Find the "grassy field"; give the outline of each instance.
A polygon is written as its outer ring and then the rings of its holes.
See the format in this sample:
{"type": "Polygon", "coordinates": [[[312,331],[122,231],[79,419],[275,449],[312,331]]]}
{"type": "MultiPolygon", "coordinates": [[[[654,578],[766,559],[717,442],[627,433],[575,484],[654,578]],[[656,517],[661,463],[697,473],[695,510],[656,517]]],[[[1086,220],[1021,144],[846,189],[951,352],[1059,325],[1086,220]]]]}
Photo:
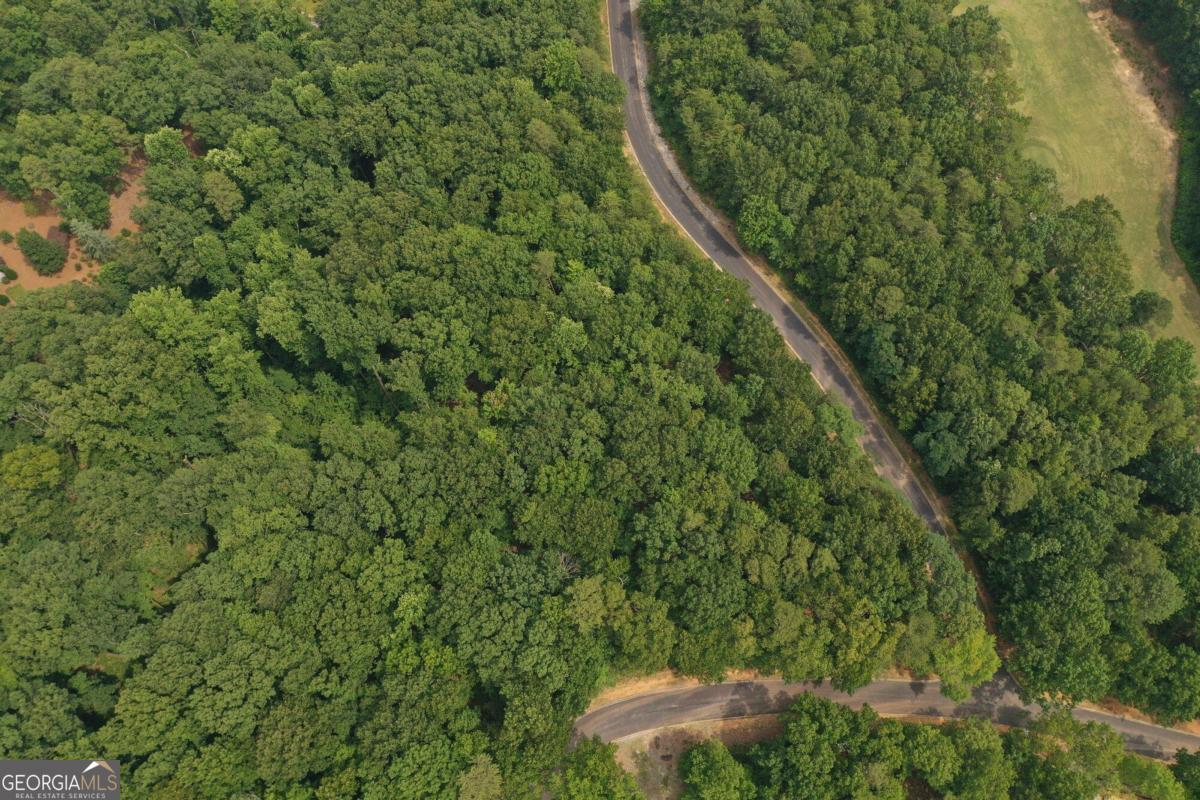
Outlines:
{"type": "Polygon", "coordinates": [[[1174,304],[1174,320],[1163,332],[1188,339],[1200,349],[1200,296],[1170,244],[1170,214],[1173,203],[1175,161],[1173,132],[1156,105],[1139,69],[1115,49],[1105,23],[1112,16],[1099,9],[1088,12],[1078,0],[973,0],[971,4],[986,4],[998,18],[1012,47],[1015,75],[1024,95],[1019,109],[1032,119],[1026,155],[1058,171],[1063,192],[1070,201],[1100,194],[1107,196],[1125,220],[1124,241],[1132,263],[1135,284],[1167,296],[1174,304]]]}

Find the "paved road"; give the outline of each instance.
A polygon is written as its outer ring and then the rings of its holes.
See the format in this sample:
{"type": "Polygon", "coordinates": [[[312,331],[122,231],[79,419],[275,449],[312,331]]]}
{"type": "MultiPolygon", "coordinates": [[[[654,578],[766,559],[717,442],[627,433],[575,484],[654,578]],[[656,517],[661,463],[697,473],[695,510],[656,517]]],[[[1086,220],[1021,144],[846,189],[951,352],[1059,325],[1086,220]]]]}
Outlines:
{"type": "Polygon", "coordinates": [[[907,499],[920,516],[935,530],[944,531],[939,506],[931,498],[886,432],[872,401],[831,339],[809,322],[811,314],[799,314],[756,263],[746,256],[721,217],[706,205],[685,179],[650,112],[645,83],[646,51],[633,16],[633,0],[607,0],[613,68],[627,87],[624,111],[628,136],[635,155],[655,194],[682,229],[721,269],[746,283],[755,304],[769,314],[793,352],[810,366],[814,378],[823,389],[849,407],[864,432],[859,440],[878,472],[907,499]]]}
{"type": "MultiPolygon", "coordinates": [[[[687,722],[737,718],[783,711],[797,694],[806,691],[856,709],[868,704],[882,715],[939,718],[979,717],[1010,726],[1023,726],[1038,709],[1020,702],[1010,678],[1000,677],[977,689],[972,698],[961,704],[943,697],[936,681],[877,680],[851,695],[835,690],[827,684],[787,683],[780,680],[740,681],[645,694],[600,707],[577,719],[575,727],[577,735],[612,741],[646,731],[687,722]]],[[[1200,747],[1200,736],[1082,708],[1071,712],[1078,721],[1101,721],[1116,729],[1125,740],[1128,749],[1158,758],[1170,759],[1179,748],[1194,750],[1200,747]]]]}
{"type": "MultiPolygon", "coordinates": [[[[743,252],[722,217],[709,208],[689,184],[664,141],[650,111],[645,82],[647,54],[633,15],[635,0],[606,0],[614,72],[626,84],[625,115],[627,132],[635,157],[659,200],[694,243],[722,269],[746,283],[756,305],[769,314],[795,355],[808,364],[821,387],[849,407],[864,431],[860,441],[879,474],[895,487],[932,528],[944,532],[940,510],[887,434],[878,414],[845,358],[827,336],[807,321],[811,314],[798,312],[762,269],[743,252]]],[[[855,708],[867,703],[885,714],[941,717],[980,716],[1003,724],[1019,724],[1033,710],[1019,701],[1011,678],[1002,670],[968,701],[959,705],[942,696],[936,682],[877,681],[850,696],[823,685],[786,683],[779,681],[737,682],[638,696],[596,710],[578,719],[575,730],[585,736],[597,735],[607,741],[647,730],[684,722],[739,717],[779,711],[797,692],[810,691],[855,708]]],[[[1130,749],[1159,757],[1170,757],[1178,748],[1200,749],[1199,736],[1091,710],[1075,709],[1076,719],[1106,722],[1121,733],[1130,749]]]]}

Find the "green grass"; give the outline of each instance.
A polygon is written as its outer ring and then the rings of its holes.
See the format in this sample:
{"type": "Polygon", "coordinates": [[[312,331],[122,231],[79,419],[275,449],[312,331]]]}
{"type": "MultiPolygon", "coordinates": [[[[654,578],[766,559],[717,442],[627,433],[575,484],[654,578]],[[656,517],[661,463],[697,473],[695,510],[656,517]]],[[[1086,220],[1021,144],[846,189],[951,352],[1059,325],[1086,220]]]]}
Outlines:
{"type": "Polygon", "coordinates": [[[1170,216],[1173,203],[1174,173],[1170,139],[1147,97],[1142,97],[1117,74],[1123,62],[1093,25],[1078,0],[972,0],[971,4],[987,4],[998,19],[1012,47],[1015,78],[1024,96],[1018,108],[1031,119],[1025,155],[1057,171],[1065,198],[1072,201],[1101,194],[1107,196],[1124,219],[1123,238],[1137,288],[1154,290],[1172,300],[1175,317],[1162,333],[1183,337],[1200,349],[1200,295],[1171,244],[1170,216]]]}

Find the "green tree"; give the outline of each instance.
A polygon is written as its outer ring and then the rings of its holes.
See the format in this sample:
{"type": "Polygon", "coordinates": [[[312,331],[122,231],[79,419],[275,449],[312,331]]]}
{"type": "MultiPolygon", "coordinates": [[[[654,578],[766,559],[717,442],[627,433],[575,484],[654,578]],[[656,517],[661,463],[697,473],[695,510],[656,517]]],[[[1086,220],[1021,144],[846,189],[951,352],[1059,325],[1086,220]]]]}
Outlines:
{"type": "Polygon", "coordinates": [[[18,246],[26,260],[38,274],[46,276],[54,275],[61,271],[67,259],[68,251],[60,244],[42,236],[31,229],[23,228],[17,232],[16,241],[18,246]]]}
{"type": "Polygon", "coordinates": [[[632,776],[624,772],[614,761],[615,746],[603,744],[596,740],[582,740],[567,757],[562,771],[556,775],[550,786],[551,796],[563,800],[581,800],[593,798],[597,800],[635,800],[642,797],[632,776]]]}
{"type": "Polygon", "coordinates": [[[722,742],[716,739],[710,739],[688,750],[680,762],[681,776],[688,788],[683,796],[689,800],[750,800],[755,797],[757,791],[746,767],[736,761],[722,742]]]}

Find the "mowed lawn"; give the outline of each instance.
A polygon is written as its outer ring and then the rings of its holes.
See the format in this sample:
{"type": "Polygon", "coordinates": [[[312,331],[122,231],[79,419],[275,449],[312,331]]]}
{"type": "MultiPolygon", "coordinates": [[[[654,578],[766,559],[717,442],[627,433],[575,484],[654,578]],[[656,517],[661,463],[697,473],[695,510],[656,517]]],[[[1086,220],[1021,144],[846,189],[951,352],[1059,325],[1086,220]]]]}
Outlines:
{"type": "Polygon", "coordinates": [[[1107,196],[1121,214],[1125,224],[1123,235],[1137,287],[1151,289],[1171,299],[1175,317],[1164,333],[1184,337],[1200,348],[1200,295],[1171,246],[1169,227],[1174,182],[1172,134],[1154,107],[1131,64],[1114,51],[1106,35],[1093,24],[1079,0],[972,0],[971,5],[986,4],[999,20],[1012,47],[1014,74],[1024,96],[1018,108],[1032,120],[1025,154],[1057,171],[1064,195],[1071,201],[1101,194],[1107,196]]]}

